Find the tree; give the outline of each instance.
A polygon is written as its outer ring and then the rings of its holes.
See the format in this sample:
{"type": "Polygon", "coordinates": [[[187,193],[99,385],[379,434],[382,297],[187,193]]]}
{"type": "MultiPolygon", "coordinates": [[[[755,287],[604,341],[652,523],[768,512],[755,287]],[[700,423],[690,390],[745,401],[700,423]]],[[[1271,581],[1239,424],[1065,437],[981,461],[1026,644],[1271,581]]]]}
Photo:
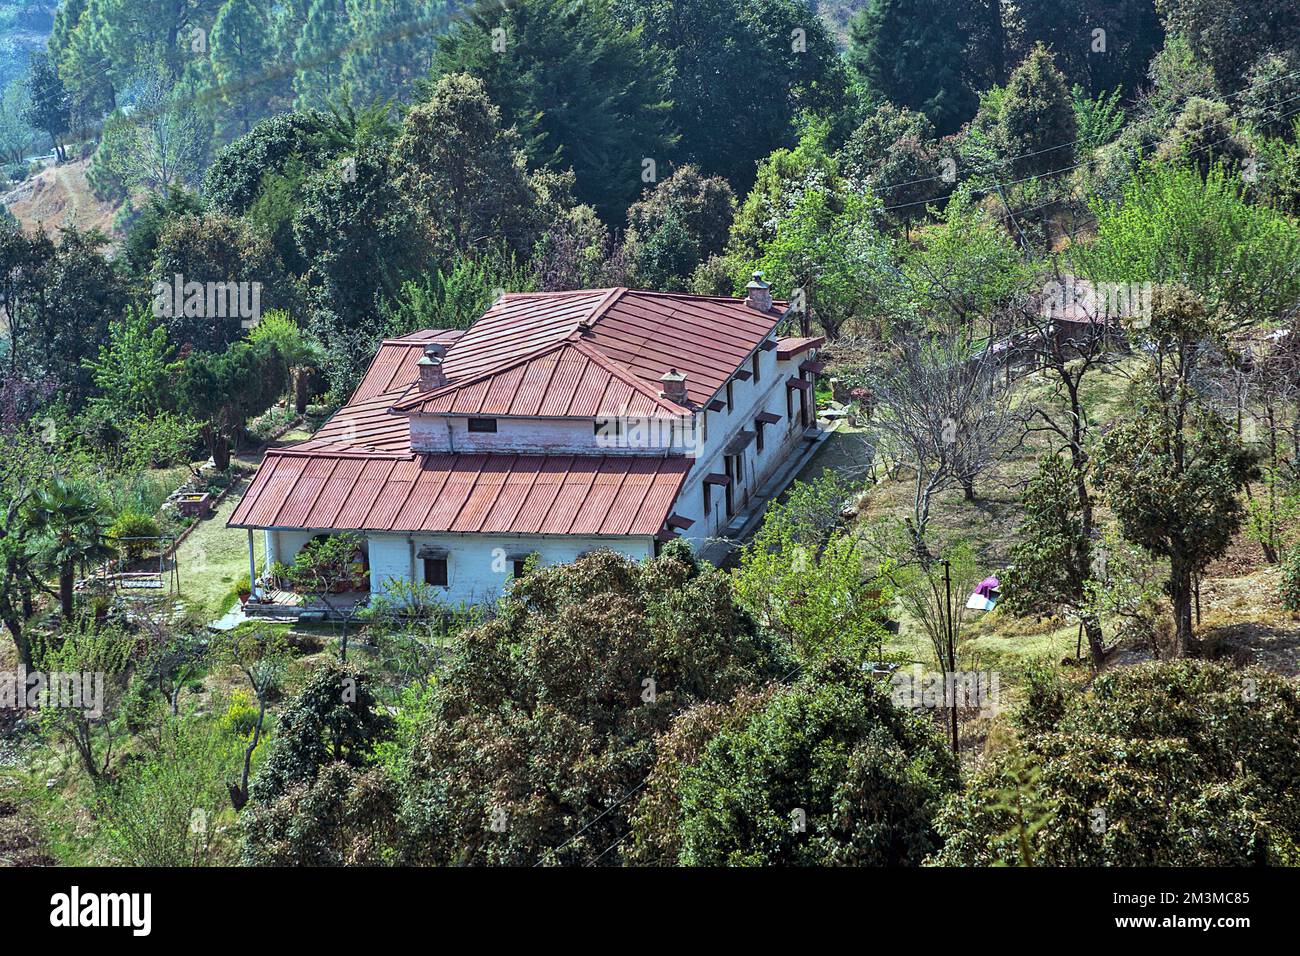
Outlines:
{"type": "Polygon", "coordinates": [[[244,135],[267,109],[268,96],[257,84],[271,57],[269,11],[252,0],[226,0],[212,24],[210,42],[210,60],[214,79],[219,88],[224,109],[219,115],[222,129],[233,129],[236,135],[244,135]]]}
{"type": "Polygon", "coordinates": [[[1012,74],[1002,104],[999,122],[1002,144],[1008,156],[1018,157],[1010,169],[1018,177],[1041,175],[1070,167],[1074,162],[1074,148],[1070,145],[1079,137],[1069,86],[1046,48],[1039,44],[1012,74]]]}
{"type": "Polygon", "coordinates": [[[1077,270],[1093,282],[1146,283],[1183,283],[1201,298],[1221,329],[1226,331],[1274,318],[1293,305],[1300,293],[1300,230],[1282,214],[1246,202],[1241,181],[1216,168],[1203,178],[1195,168],[1148,165],[1125,187],[1122,201],[1096,203],[1097,237],[1094,243],[1073,246],[1071,258],[1077,270]]]}
{"type": "Polygon", "coordinates": [[[538,184],[528,175],[521,139],[513,129],[502,129],[500,112],[489,99],[483,83],[467,74],[449,74],[439,78],[427,100],[409,110],[393,151],[402,159],[397,184],[399,191],[412,198],[432,226],[434,244],[444,256],[467,253],[496,241],[516,253],[530,250],[542,226],[538,184]]]}
{"type": "Polygon", "coordinates": [[[706,258],[723,250],[736,206],[734,194],[725,180],[719,177],[704,177],[695,166],[687,165],[676,170],[629,208],[625,250],[638,285],[643,288],[667,291],[682,291],[686,280],[706,258]]]}
{"type": "Polygon", "coordinates": [[[36,146],[36,133],[29,124],[26,116],[30,103],[30,94],[22,80],[14,80],[0,92],[0,156],[7,162],[16,164],[24,162],[36,146]]]}
{"type": "Polygon", "coordinates": [[[348,670],[332,663],[318,671],[281,714],[277,732],[266,758],[252,782],[250,796],[254,802],[264,806],[285,795],[296,785],[313,782],[322,770],[331,765],[340,763],[353,768],[364,768],[371,763],[375,746],[392,735],[392,720],[376,700],[370,678],[362,672],[348,670]]]}
{"type": "Polygon", "coordinates": [[[283,360],[271,346],[255,347],[241,340],[222,353],[193,351],[183,361],[176,385],[177,405],[182,414],[200,423],[200,433],[217,469],[222,472],[229,468],[232,444],[237,441],[248,418],[264,411],[284,391],[283,360]]]}
{"type": "Polygon", "coordinates": [[[101,143],[95,156],[106,172],[120,180],[127,191],[164,192],[173,187],[196,185],[202,173],[209,135],[193,104],[188,102],[163,71],[155,69],[144,74],[135,84],[128,110],[120,110],[106,121],[101,143]]]}
{"type": "Polygon", "coordinates": [[[1126,538],[1170,563],[1167,590],[1174,609],[1176,656],[1187,656],[1192,640],[1192,578],[1225,549],[1245,518],[1239,494],[1254,471],[1252,457],[1222,419],[1199,400],[1194,388],[1216,330],[1204,305],[1186,288],[1161,288],[1153,299],[1149,326],[1137,330],[1137,338],[1148,355],[1146,377],[1138,394],[1134,417],[1116,424],[1100,442],[1096,478],[1126,538]]]}
{"type": "Polygon", "coordinates": [[[243,750],[242,763],[237,779],[225,781],[234,810],[239,811],[246,806],[250,798],[252,762],[265,730],[267,711],[274,697],[280,693],[285,670],[289,660],[289,652],[280,634],[243,626],[226,632],[212,642],[211,652],[213,660],[235,666],[247,680],[258,702],[258,712],[243,750]]]}
{"type": "Polygon", "coordinates": [[[1258,669],[1240,670],[1214,662],[1182,661],[1144,664],[1113,670],[1098,677],[1089,693],[1072,695],[1054,728],[1028,734],[1023,750],[1003,750],[940,812],[936,826],[945,842],[933,862],[939,865],[1148,866],[1238,866],[1288,862],[1294,853],[1300,817],[1294,786],[1300,779],[1300,762],[1289,742],[1300,729],[1300,700],[1285,679],[1258,669]],[[1047,817],[1024,841],[1006,792],[1016,786],[1017,764],[1026,764],[1038,770],[1022,795],[1047,817]]]}
{"type": "Polygon", "coordinates": [[[1063,608],[1077,616],[1087,636],[1093,667],[1100,671],[1107,654],[1100,622],[1089,601],[1088,583],[1093,576],[1090,528],[1086,526],[1078,488],[1083,480],[1072,463],[1054,453],[1041,459],[1037,474],[1030,481],[1021,502],[1025,515],[1012,548],[1009,565],[1001,577],[1004,610],[1017,614],[1055,612],[1063,608]]]}
{"type": "MultiPolygon", "coordinates": [[[[854,665],[831,660],[789,689],[777,691],[760,709],[710,739],[697,760],[679,771],[681,865],[737,865],[890,866],[917,865],[941,845],[932,822],[944,799],[959,786],[956,762],[925,719],[894,707],[879,682],[854,665]]],[[[666,771],[660,764],[652,781],[666,771]]]]}
{"type": "Polygon", "coordinates": [[[64,628],[58,642],[47,642],[35,661],[37,667],[47,675],[55,673],[89,675],[99,682],[94,701],[81,700],[82,706],[41,706],[37,716],[43,729],[63,737],[76,753],[91,781],[99,782],[109,770],[115,746],[124,729],[118,710],[131,675],[134,635],[117,625],[84,628],[73,624],[64,628]]]}
{"type": "Polygon", "coordinates": [[[330,53],[345,47],[349,38],[349,20],[339,15],[338,0],[310,0],[304,25],[296,34],[293,58],[298,63],[310,64],[310,68],[295,70],[292,79],[293,90],[296,95],[295,106],[299,109],[318,107],[329,101],[342,92],[343,84],[340,59],[330,53]]]}
{"type": "Polygon", "coordinates": [[[214,842],[223,795],[222,776],[229,753],[228,742],[209,724],[193,716],[164,719],[158,729],[156,749],[129,765],[98,799],[96,807],[100,837],[111,860],[119,865],[176,867],[209,865],[216,853],[214,842]]]}
{"type": "Polygon", "coordinates": [[[851,21],[848,62],[871,97],[926,114],[941,136],[952,134],[976,111],[976,99],[967,86],[960,67],[968,40],[966,23],[934,0],[870,0],[851,21]]]}
{"type": "Polygon", "coordinates": [[[69,132],[69,105],[67,92],[59,78],[55,66],[46,53],[38,52],[31,57],[26,85],[30,100],[22,114],[23,120],[34,128],[42,130],[49,136],[59,161],[65,161],[64,137],[69,132]]]}
{"type": "Polygon", "coordinates": [[[1197,54],[1205,58],[1212,66],[1220,91],[1224,92],[1239,89],[1247,71],[1265,52],[1293,50],[1300,46],[1300,9],[1295,0],[1155,0],[1167,33],[1183,33],[1197,54]]]}
{"type": "Polygon", "coordinates": [[[489,99],[501,109],[503,125],[516,127],[523,137],[530,165],[574,170],[576,198],[594,207],[606,222],[620,222],[644,180],[647,160],[660,165],[670,159],[675,141],[658,53],[648,49],[638,29],[624,30],[612,19],[608,0],[574,3],[564,0],[522,0],[501,11],[489,5],[475,8],[468,19],[438,39],[433,75],[468,73],[481,80],[489,99]]]}
{"type": "Polygon", "coordinates": [[[112,416],[125,420],[136,415],[155,415],[170,405],[171,386],[179,366],[171,360],[172,350],[168,343],[166,328],[154,320],[145,309],[131,309],[123,319],[110,325],[108,342],[101,347],[98,359],[89,363],[94,373],[96,389],[100,392],[91,402],[105,408],[112,416]]]}
{"type": "Polygon", "coordinates": [[[61,477],[55,477],[45,486],[37,490],[26,505],[26,520],[29,531],[28,547],[35,566],[57,574],[60,604],[64,620],[71,621],[73,617],[76,567],[108,560],[115,552],[104,536],[108,523],[99,511],[98,504],[86,490],[61,477]]]}
{"type": "Polygon", "coordinates": [[[358,569],[356,559],[362,544],[361,536],[353,533],[340,533],[315,538],[299,550],[288,573],[291,586],[300,593],[320,601],[342,624],[340,639],[340,661],[346,662],[347,656],[349,623],[359,610],[356,604],[337,603],[332,599],[331,594],[355,588],[358,569]]]}
{"type": "Polygon", "coordinates": [[[724,573],[696,563],[688,546],[669,544],[656,560],[638,563],[605,550],[571,564],[539,568],[515,582],[495,619],[458,635],[429,700],[428,713],[390,763],[401,791],[401,858],[433,864],[552,864],[615,863],[619,856],[604,852],[627,835],[631,800],[611,803],[641,785],[654,760],[654,738],[693,703],[729,701],[741,687],[788,672],[790,661],[734,602],[724,573]]]}
{"type": "Polygon", "coordinates": [[[811,484],[796,484],[785,500],[770,506],[758,531],[744,547],[732,581],[737,600],[761,624],[786,639],[800,660],[810,662],[833,656],[862,662],[884,641],[886,613],[891,601],[880,575],[872,574],[865,541],[856,534],[835,527],[849,491],[845,483],[832,473],[811,484]]]}
{"type": "Polygon", "coordinates": [[[1198,170],[1203,178],[1207,176],[1211,168],[1222,164],[1229,173],[1238,174],[1242,163],[1250,156],[1250,145],[1238,131],[1236,122],[1226,104],[1193,97],[1179,115],[1173,127],[1158,147],[1157,157],[1167,163],[1188,163],[1198,170]]]}
{"type": "Polygon", "coordinates": [[[975,479],[1002,458],[1013,419],[1008,394],[991,349],[974,349],[966,336],[939,334],[924,339],[909,335],[895,345],[887,361],[869,374],[877,410],[872,423],[881,443],[878,454],[910,468],[915,474],[910,528],[920,547],[926,538],[933,501],[939,493],[959,486],[968,500],[973,500],[975,479]]]}
{"type": "Polygon", "coordinates": [[[1072,83],[1080,83],[1093,96],[1119,88],[1127,101],[1134,100],[1146,82],[1148,64],[1161,46],[1164,34],[1153,0],[1022,0],[1014,5],[1020,22],[1018,33],[1025,48],[1041,43],[1053,51],[1062,70],[1072,83]]]}
{"type": "Polygon", "coordinates": [[[810,17],[806,5],[794,0],[616,0],[615,15],[662,55],[671,124],[681,137],[672,155],[679,161],[698,167],[703,177],[723,176],[738,194],[752,186],[757,164],[773,150],[793,146],[797,118],[804,113],[829,118],[845,109],[848,83],[833,37],[820,17],[810,17]]]}

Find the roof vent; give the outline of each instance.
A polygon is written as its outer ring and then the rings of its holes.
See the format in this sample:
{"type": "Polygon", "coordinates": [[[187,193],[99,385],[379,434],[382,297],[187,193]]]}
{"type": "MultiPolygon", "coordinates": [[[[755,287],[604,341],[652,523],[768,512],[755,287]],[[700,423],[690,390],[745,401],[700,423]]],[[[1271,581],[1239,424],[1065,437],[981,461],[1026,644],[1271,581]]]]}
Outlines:
{"type": "Polygon", "coordinates": [[[662,388],[660,393],[661,397],[680,404],[685,404],[687,400],[686,375],[677,371],[674,367],[661,377],[662,388]]]}
{"type": "Polygon", "coordinates": [[[436,343],[430,343],[425,348],[425,355],[417,362],[418,376],[418,386],[420,391],[431,391],[441,388],[448,383],[442,366],[445,353],[445,347],[436,343]]]}
{"type": "Polygon", "coordinates": [[[747,296],[745,301],[748,306],[760,312],[769,312],[772,307],[772,298],[768,284],[762,280],[762,271],[754,271],[751,281],[747,286],[747,296]]]}

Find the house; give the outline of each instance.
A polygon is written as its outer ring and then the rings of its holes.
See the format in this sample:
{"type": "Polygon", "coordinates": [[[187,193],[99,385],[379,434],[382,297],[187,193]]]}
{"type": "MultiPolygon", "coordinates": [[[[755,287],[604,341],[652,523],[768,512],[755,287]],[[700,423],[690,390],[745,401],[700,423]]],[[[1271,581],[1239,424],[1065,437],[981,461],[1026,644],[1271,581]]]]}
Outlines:
{"type": "Polygon", "coordinates": [[[352,398],[309,440],[269,452],[228,524],[248,531],[252,571],[254,531],[264,534],[266,562],[288,562],[313,537],[347,530],[360,532],[371,594],[411,580],[439,587],[449,603],[493,601],[532,554],[544,565],[569,561],[593,549],[608,548],[638,559],[654,555],[663,543],[682,536],[699,546],[739,521],[752,495],[818,435],[813,395],[821,337],[780,337],[788,314],[756,273],[745,300],[645,292],[625,288],[504,295],[467,331],[426,331],[384,342],[352,398]]]}

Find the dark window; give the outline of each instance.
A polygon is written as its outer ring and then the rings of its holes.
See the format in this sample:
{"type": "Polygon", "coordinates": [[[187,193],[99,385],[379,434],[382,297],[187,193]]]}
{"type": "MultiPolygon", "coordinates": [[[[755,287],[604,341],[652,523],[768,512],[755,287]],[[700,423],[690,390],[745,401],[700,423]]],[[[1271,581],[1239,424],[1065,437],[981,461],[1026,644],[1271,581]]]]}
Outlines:
{"type": "Polygon", "coordinates": [[[610,418],[597,418],[594,422],[594,434],[598,436],[616,437],[622,435],[623,429],[623,423],[621,419],[612,417],[610,418]]]}
{"type": "Polygon", "coordinates": [[[494,418],[470,418],[468,421],[468,432],[493,433],[497,432],[497,420],[494,418]]]}
{"type": "Polygon", "coordinates": [[[704,512],[707,517],[711,512],[711,486],[706,483],[703,486],[703,492],[704,512]]]}
{"type": "Polygon", "coordinates": [[[733,382],[728,380],[726,387],[726,391],[728,412],[733,410],[734,405],[733,382]]]}
{"type": "Polygon", "coordinates": [[[793,390],[788,388],[786,392],[787,406],[787,419],[793,419],[793,390]]]}
{"type": "Polygon", "coordinates": [[[424,572],[424,580],[427,585],[444,587],[448,586],[448,558],[423,558],[424,572]]]}
{"type": "Polygon", "coordinates": [[[521,559],[512,559],[512,573],[515,578],[520,578],[524,576],[526,568],[526,559],[519,558],[521,559]]]}
{"type": "Polygon", "coordinates": [[[756,449],[758,453],[762,453],[764,449],[764,422],[756,422],[756,449]]]}
{"type": "Polygon", "coordinates": [[[760,354],[756,353],[753,357],[752,362],[752,371],[755,384],[757,384],[760,380],[760,354]]]}

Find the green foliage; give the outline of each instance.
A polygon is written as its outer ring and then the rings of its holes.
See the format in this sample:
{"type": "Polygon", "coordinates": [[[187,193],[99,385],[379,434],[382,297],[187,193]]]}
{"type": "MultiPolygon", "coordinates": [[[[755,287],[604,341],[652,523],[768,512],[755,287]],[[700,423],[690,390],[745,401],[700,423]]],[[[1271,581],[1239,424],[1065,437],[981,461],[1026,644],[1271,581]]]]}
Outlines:
{"type": "Polygon", "coordinates": [[[724,729],[709,741],[698,761],[680,771],[682,865],[790,865],[887,866],[916,865],[940,846],[932,821],[944,797],[957,790],[957,763],[925,719],[894,707],[878,682],[853,665],[830,661],[788,690],[780,691],[739,726],[724,729]]]}
{"type": "Polygon", "coordinates": [[[1023,668],[1024,700],[1015,715],[1016,722],[1023,731],[1032,734],[1047,733],[1055,729],[1063,717],[1074,688],[1064,677],[1059,666],[1046,658],[1037,658],[1027,662],[1023,668]]]}
{"type": "Polygon", "coordinates": [[[754,538],[744,546],[732,581],[737,601],[762,624],[786,640],[800,660],[807,662],[833,656],[861,662],[868,659],[885,638],[884,623],[892,599],[879,575],[871,573],[869,553],[865,542],[853,532],[836,527],[848,490],[844,482],[830,472],[815,483],[794,485],[785,501],[772,504],[754,538]]]}
{"type": "Polygon", "coordinates": [[[975,98],[967,86],[960,67],[967,42],[966,24],[937,0],[870,0],[850,23],[848,62],[872,99],[882,100],[925,114],[942,136],[955,132],[976,110],[975,98]]]}
{"type": "MultiPolygon", "coordinates": [[[[1300,776],[1300,760],[1292,743],[1300,729],[1300,698],[1287,680],[1257,669],[1238,671],[1220,664],[1184,661],[1146,664],[1111,671],[1098,678],[1089,693],[1072,697],[1055,731],[1029,735],[1026,755],[1039,769],[1033,796],[1050,818],[1030,835],[1031,857],[1038,865],[1122,866],[1254,865],[1278,858],[1295,844],[1300,808],[1294,787],[1300,776]]],[[[999,794],[1015,782],[1016,757],[1004,751],[943,809],[937,825],[946,842],[933,861],[941,865],[983,865],[1020,862],[1024,857],[1014,818],[999,794]]]]}
{"type": "Polygon", "coordinates": [[[681,292],[686,280],[708,256],[721,252],[726,240],[735,208],[735,197],[726,181],[718,177],[704,178],[696,167],[688,165],[677,170],[629,208],[625,248],[638,288],[681,292]]]}
{"type": "Polygon", "coordinates": [[[1080,144],[1085,150],[1095,150],[1115,139],[1124,128],[1125,115],[1121,102],[1121,92],[1118,88],[1109,92],[1104,92],[1091,99],[1077,83],[1071,90],[1071,98],[1080,144]]]}
{"type": "Polygon", "coordinates": [[[1236,122],[1225,103],[1194,97],[1189,100],[1165,139],[1160,143],[1156,155],[1160,160],[1170,163],[1186,163],[1196,168],[1204,178],[1213,166],[1223,166],[1226,173],[1237,173],[1241,164],[1251,153],[1250,145],[1238,131],[1236,122]]]}
{"type": "Polygon", "coordinates": [[[1074,162],[1074,148],[1070,146],[1079,136],[1070,90],[1065,78],[1057,68],[1052,54],[1040,44],[1014,72],[1008,82],[999,118],[1000,138],[1008,156],[1018,157],[1010,168],[1017,177],[1046,174],[1070,167],[1074,162]]]}
{"type": "Polygon", "coordinates": [[[145,308],[134,308],[121,320],[110,324],[107,344],[101,345],[98,360],[87,363],[92,370],[98,393],[91,403],[103,406],[112,417],[123,420],[140,415],[147,416],[157,414],[170,404],[172,382],[179,366],[170,360],[173,352],[168,342],[167,329],[153,318],[145,308]]]}
{"type": "Polygon", "coordinates": [[[1014,614],[1051,613],[1063,608],[1077,610],[1084,604],[1086,583],[1092,573],[1090,562],[1091,547],[1087,538],[1077,486],[1082,476],[1064,456],[1052,454],[1042,459],[1021,500],[1021,507],[1024,518],[1011,551],[1010,566],[1000,575],[1003,609],[1014,614]]]}
{"type": "Polygon", "coordinates": [[[1286,553],[1278,588],[1280,601],[1285,609],[1294,612],[1300,611],[1300,547],[1291,547],[1286,553]]]}
{"type": "Polygon", "coordinates": [[[370,677],[362,672],[348,670],[331,662],[316,673],[300,693],[282,711],[270,749],[250,786],[250,796],[255,803],[265,805],[281,797],[298,784],[309,783],[328,765],[339,762],[351,767],[364,767],[370,763],[375,745],[391,733],[391,719],[377,703],[370,677]]]}
{"type": "MultiPolygon", "coordinates": [[[[793,145],[796,124],[802,115],[812,114],[828,119],[846,111],[848,80],[834,40],[820,17],[810,16],[808,5],[798,0],[617,0],[613,8],[621,23],[640,31],[641,41],[661,54],[656,64],[666,79],[671,125],[680,135],[671,158],[698,167],[704,177],[723,176],[739,194],[751,187],[757,164],[774,150],[793,145]]],[[[648,151],[637,155],[656,158],[662,154],[648,151]]]]}
{"type": "MultiPolygon", "coordinates": [[[[785,672],[790,662],[733,601],[725,574],[695,563],[689,547],[669,545],[656,560],[638,564],[611,552],[595,552],[568,566],[542,567],[516,582],[493,620],[460,635],[433,690],[428,715],[394,766],[402,793],[402,858],[432,863],[579,863],[593,859],[626,833],[631,801],[611,808],[610,799],[640,785],[654,761],[654,739],[678,713],[698,702],[730,700],[741,687],[785,672]]],[[[599,862],[618,862],[611,853],[599,862]]]]}
{"type": "Polygon", "coordinates": [[[120,546],[130,560],[140,560],[146,552],[157,549],[158,541],[123,541],[128,538],[154,538],[159,535],[160,529],[157,521],[153,516],[131,512],[121,512],[108,528],[106,534],[111,541],[120,542],[120,546]]]}
{"type": "Polygon", "coordinates": [[[108,859],[117,865],[167,867],[212,865],[219,862],[214,845],[218,820],[225,797],[224,776],[234,757],[228,742],[212,725],[195,717],[163,719],[156,736],[156,749],[133,762],[100,794],[97,807],[98,833],[108,859]]]}
{"type": "Polygon", "coordinates": [[[465,72],[481,80],[489,99],[500,108],[504,125],[519,128],[531,165],[574,170],[578,200],[593,206],[606,221],[620,221],[642,182],[643,159],[665,160],[677,138],[671,127],[669,104],[657,58],[647,47],[638,28],[620,30],[611,17],[609,0],[522,0],[501,11],[491,7],[474,8],[468,18],[438,40],[433,73],[440,78],[465,72]],[[493,48],[494,30],[504,31],[505,52],[493,48]]]}
{"type": "Polygon", "coordinates": [[[1120,202],[1096,202],[1093,209],[1098,219],[1096,242],[1073,246],[1073,260],[1078,270],[1094,281],[1125,282],[1183,282],[1204,299],[1215,319],[1230,326],[1265,321],[1291,305],[1300,293],[1300,229],[1275,211],[1249,204],[1243,196],[1243,184],[1220,169],[1211,170],[1204,179],[1195,168],[1148,164],[1127,186],[1120,202]]]}

